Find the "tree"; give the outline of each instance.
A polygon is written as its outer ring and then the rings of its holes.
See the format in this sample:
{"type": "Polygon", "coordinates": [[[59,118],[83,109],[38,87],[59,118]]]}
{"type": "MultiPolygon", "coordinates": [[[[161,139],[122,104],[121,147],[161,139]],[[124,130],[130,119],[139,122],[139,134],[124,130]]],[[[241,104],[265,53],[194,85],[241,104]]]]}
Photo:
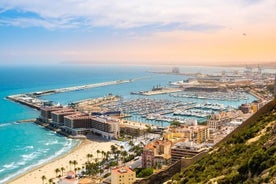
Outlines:
{"type": "Polygon", "coordinates": [[[75,168],[78,163],[75,159],[72,163],[74,166],[74,171],[75,169],[75,168]]]}
{"type": "Polygon", "coordinates": [[[131,140],[130,139],[129,144],[132,148],[134,145],[133,141],[131,140]]]}
{"type": "Polygon", "coordinates": [[[170,124],[170,126],[172,126],[176,127],[180,126],[180,122],[175,120],[173,120],[170,124]]]}
{"type": "Polygon", "coordinates": [[[127,151],[122,151],[121,154],[124,162],[125,162],[125,158],[126,158],[128,154],[127,151]]]}
{"type": "Polygon", "coordinates": [[[90,154],[88,154],[86,155],[87,159],[87,162],[90,162],[90,154]]]}
{"type": "Polygon", "coordinates": [[[87,154],[88,163],[89,161],[90,163],[90,158],[94,157],[93,156],[93,154],[87,154]]]}
{"type": "Polygon", "coordinates": [[[153,168],[144,168],[146,169],[142,169],[137,175],[137,177],[141,178],[144,177],[149,176],[153,174],[153,168]]]}
{"type": "Polygon", "coordinates": [[[112,152],[108,151],[106,153],[106,160],[108,160],[111,153],[112,152]]]}
{"type": "Polygon", "coordinates": [[[121,153],[124,149],[124,146],[122,144],[120,147],[121,153]]]}
{"type": "Polygon", "coordinates": [[[44,174],[41,178],[43,183],[44,184],[45,179],[46,181],[46,176],[44,174]]]}
{"type": "Polygon", "coordinates": [[[106,153],[103,151],[101,151],[102,157],[102,161],[104,158],[106,153]]]}
{"type": "Polygon", "coordinates": [[[73,163],[74,162],[70,160],[69,163],[70,169],[71,171],[71,166],[73,163]]]}
{"type": "Polygon", "coordinates": [[[60,169],[62,173],[62,176],[65,169],[64,167],[60,167],[62,168],[60,169]]]}
{"type": "Polygon", "coordinates": [[[52,184],[53,183],[53,179],[51,178],[47,181],[49,181],[49,184],[52,184]]]}
{"type": "Polygon", "coordinates": [[[60,171],[61,170],[57,168],[55,170],[56,176],[57,178],[57,176],[60,171]]]}
{"type": "Polygon", "coordinates": [[[98,155],[100,152],[100,150],[97,150],[97,158],[99,158],[98,155]]]}
{"type": "Polygon", "coordinates": [[[112,154],[115,154],[116,150],[117,152],[117,147],[115,145],[111,145],[111,150],[112,154]]]}

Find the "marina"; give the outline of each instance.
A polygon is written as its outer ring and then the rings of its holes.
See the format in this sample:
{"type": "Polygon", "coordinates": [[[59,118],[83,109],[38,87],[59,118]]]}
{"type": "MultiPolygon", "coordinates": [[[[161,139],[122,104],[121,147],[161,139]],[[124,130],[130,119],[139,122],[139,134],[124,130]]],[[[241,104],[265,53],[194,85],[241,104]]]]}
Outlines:
{"type": "Polygon", "coordinates": [[[170,94],[170,96],[178,98],[191,98],[202,99],[215,100],[232,101],[247,100],[248,98],[247,93],[243,92],[234,91],[226,92],[209,92],[199,91],[195,92],[189,91],[190,92],[186,91],[185,92],[173,94],[170,94]]]}

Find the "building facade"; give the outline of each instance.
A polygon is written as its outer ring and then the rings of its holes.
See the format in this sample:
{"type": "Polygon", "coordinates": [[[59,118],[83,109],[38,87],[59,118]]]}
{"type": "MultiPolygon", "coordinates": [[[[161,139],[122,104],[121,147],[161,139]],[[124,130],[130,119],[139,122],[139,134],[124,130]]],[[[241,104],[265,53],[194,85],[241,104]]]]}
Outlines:
{"type": "Polygon", "coordinates": [[[52,112],[61,110],[63,108],[61,107],[57,107],[53,106],[55,107],[42,107],[40,110],[40,114],[39,118],[40,118],[42,122],[48,123],[51,118],[52,118],[51,116],[52,112]]]}
{"type": "Polygon", "coordinates": [[[144,147],[142,155],[142,166],[143,168],[154,167],[161,167],[162,165],[166,165],[170,163],[171,159],[171,148],[172,144],[170,141],[166,140],[160,140],[150,143],[144,147]]]}
{"type": "Polygon", "coordinates": [[[51,114],[52,123],[55,124],[62,126],[64,125],[64,117],[68,115],[75,114],[75,110],[73,109],[68,108],[64,108],[61,110],[57,111],[53,111],[51,114]]]}
{"type": "Polygon", "coordinates": [[[111,170],[111,184],[133,184],[135,182],[136,178],[136,173],[132,169],[127,166],[122,166],[120,167],[116,167],[111,170]]]}
{"type": "Polygon", "coordinates": [[[178,127],[169,127],[167,131],[164,135],[164,138],[171,141],[175,143],[177,142],[186,140],[191,141],[198,143],[206,142],[209,138],[209,127],[207,126],[198,125],[194,126],[184,125],[182,125],[178,127]]]}
{"type": "Polygon", "coordinates": [[[188,141],[186,142],[180,142],[176,144],[172,147],[171,152],[172,162],[175,162],[179,160],[184,157],[185,158],[190,158],[206,150],[206,148],[201,144],[197,144],[192,142],[188,142],[188,141]]]}
{"type": "Polygon", "coordinates": [[[118,139],[116,138],[120,137],[120,132],[119,121],[115,121],[115,120],[109,117],[95,117],[95,116],[91,118],[92,128],[92,130],[95,134],[99,134],[103,137],[109,139],[114,139],[112,138],[118,139]]]}

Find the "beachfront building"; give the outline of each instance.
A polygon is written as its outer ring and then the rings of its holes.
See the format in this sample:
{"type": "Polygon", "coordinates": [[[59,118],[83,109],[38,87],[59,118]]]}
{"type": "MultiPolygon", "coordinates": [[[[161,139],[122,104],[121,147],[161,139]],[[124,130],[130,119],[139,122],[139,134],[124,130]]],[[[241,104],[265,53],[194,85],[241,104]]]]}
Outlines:
{"type": "Polygon", "coordinates": [[[88,134],[91,130],[92,127],[91,118],[89,115],[82,113],[77,112],[73,114],[71,114],[69,115],[64,117],[64,126],[61,127],[63,131],[64,131],[72,135],[84,135],[88,134]]]}
{"type": "Polygon", "coordinates": [[[59,125],[59,126],[63,126],[64,124],[64,117],[68,115],[75,114],[75,110],[71,108],[62,108],[62,110],[57,111],[53,111],[51,114],[52,124],[59,125]]]}
{"type": "Polygon", "coordinates": [[[62,133],[64,133],[67,135],[71,135],[75,136],[80,135],[86,135],[90,133],[98,134],[107,139],[117,139],[120,135],[120,125],[119,120],[116,120],[108,116],[90,116],[87,114],[78,112],[71,108],[53,107],[49,107],[45,108],[42,108],[40,117],[38,119],[38,123],[47,123],[53,127],[58,130],[60,129],[62,133]]]}
{"type": "Polygon", "coordinates": [[[198,144],[190,141],[187,141],[183,142],[179,142],[174,145],[171,149],[171,156],[172,162],[175,162],[181,159],[182,158],[190,158],[205,151],[206,151],[207,148],[202,144],[198,144]]]}
{"type": "Polygon", "coordinates": [[[58,111],[62,109],[62,107],[58,106],[52,106],[48,107],[48,106],[46,107],[41,107],[40,112],[40,114],[39,119],[43,122],[48,123],[52,117],[51,118],[51,113],[55,111],[58,111]]]}
{"type": "Polygon", "coordinates": [[[61,184],[78,184],[79,182],[75,175],[76,174],[72,171],[70,171],[66,174],[68,175],[64,178],[62,178],[56,183],[61,184]]]}
{"type": "Polygon", "coordinates": [[[132,170],[132,169],[127,166],[120,166],[118,167],[112,168],[111,173],[111,184],[133,184],[135,182],[136,178],[136,172],[132,170]]]}
{"type": "Polygon", "coordinates": [[[180,125],[182,126],[174,127],[169,127],[164,135],[164,138],[173,142],[174,143],[185,140],[192,141],[199,144],[205,142],[209,139],[209,130],[208,126],[198,125],[194,126],[184,125],[180,125]]]}
{"type": "Polygon", "coordinates": [[[157,140],[146,145],[143,150],[142,157],[142,166],[143,168],[156,167],[161,167],[170,163],[171,157],[171,148],[172,144],[170,141],[166,140],[157,140]]]}
{"type": "Polygon", "coordinates": [[[66,126],[73,129],[76,128],[88,128],[86,129],[92,128],[92,126],[91,119],[89,115],[77,112],[76,113],[68,115],[64,117],[64,126],[66,126]]]}
{"type": "Polygon", "coordinates": [[[96,134],[98,134],[107,139],[117,139],[119,136],[120,138],[120,133],[119,120],[112,119],[111,117],[103,116],[99,117],[95,116],[93,117],[91,117],[91,121],[92,127],[91,131],[96,134]]]}

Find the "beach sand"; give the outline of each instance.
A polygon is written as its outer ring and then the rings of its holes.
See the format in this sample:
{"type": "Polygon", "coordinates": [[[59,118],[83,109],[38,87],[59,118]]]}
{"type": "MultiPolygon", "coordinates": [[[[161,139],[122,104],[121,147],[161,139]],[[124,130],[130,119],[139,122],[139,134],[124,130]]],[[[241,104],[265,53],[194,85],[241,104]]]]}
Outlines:
{"type": "MultiPolygon", "coordinates": [[[[43,183],[42,180],[42,176],[45,175],[46,177],[45,184],[48,182],[51,177],[56,184],[59,179],[55,177],[57,176],[55,171],[58,167],[59,170],[61,167],[65,168],[65,169],[63,173],[64,177],[66,174],[66,172],[70,170],[70,167],[69,163],[70,159],[71,161],[75,160],[79,163],[76,166],[76,168],[82,168],[87,160],[87,154],[93,154],[93,158],[97,158],[97,150],[104,151],[109,151],[111,147],[111,145],[115,145],[114,144],[113,142],[103,140],[103,139],[96,138],[92,140],[87,139],[82,141],[80,144],[69,153],[63,156],[45,164],[33,170],[28,172],[9,182],[9,184],[39,184],[43,183]]],[[[75,170],[73,165],[71,165],[71,166],[71,170],[75,170]]],[[[99,157],[101,157],[101,154],[98,154],[99,157]]],[[[62,173],[60,171],[60,173],[58,175],[62,173]]]]}

